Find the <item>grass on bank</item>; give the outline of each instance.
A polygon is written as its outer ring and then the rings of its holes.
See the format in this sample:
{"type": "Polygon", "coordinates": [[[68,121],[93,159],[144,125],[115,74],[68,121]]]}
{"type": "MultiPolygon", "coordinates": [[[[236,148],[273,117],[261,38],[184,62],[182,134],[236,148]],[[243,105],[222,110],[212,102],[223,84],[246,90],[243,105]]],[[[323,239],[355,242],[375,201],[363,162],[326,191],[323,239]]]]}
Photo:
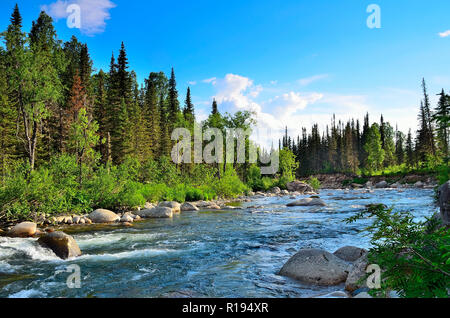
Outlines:
{"type": "Polygon", "coordinates": [[[241,181],[236,172],[231,166],[220,179],[215,176],[215,170],[206,165],[195,165],[190,172],[182,172],[182,167],[177,167],[167,158],[157,161],[150,160],[142,164],[136,160],[130,159],[118,166],[98,166],[94,169],[86,165],[82,167],[83,182],[79,183],[79,169],[75,157],[67,155],[63,155],[52,158],[50,162],[29,173],[29,165],[22,163],[13,167],[5,178],[0,189],[0,221],[32,220],[40,214],[53,215],[68,213],[77,214],[89,212],[96,208],[103,208],[115,210],[126,209],[134,209],[148,202],[171,201],[183,202],[187,201],[210,200],[218,198],[232,198],[249,191],[248,186],[241,181]]]}

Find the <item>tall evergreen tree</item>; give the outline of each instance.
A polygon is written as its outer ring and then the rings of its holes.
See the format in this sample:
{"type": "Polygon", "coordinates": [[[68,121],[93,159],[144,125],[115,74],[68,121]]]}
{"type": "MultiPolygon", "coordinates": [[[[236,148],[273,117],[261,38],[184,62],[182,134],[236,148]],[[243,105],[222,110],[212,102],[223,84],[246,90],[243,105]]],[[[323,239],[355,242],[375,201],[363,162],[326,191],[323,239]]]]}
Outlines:
{"type": "Polygon", "coordinates": [[[167,103],[168,109],[168,123],[169,133],[171,133],[174,127],[175,128],[176,127],[178,120],[178,115],[180,111],[179,103],[178,98],[178,92],[176,86],[176,81],[174,69],[172,68],[170,80],[169,79],[168,99],[167,103]]]}
{"type": "Polygon", "coordinates": [[[212,109],[212,114],[214,115],[219,113],[218,109],[218,105],[216,100],[214,99],[213,98],[212,109]]]}
{"type": "Polygon", "coordinates": [[[436,124],[437,135],[439,144],[439,149],[442,154],[447,165],[449,161],[449,143],[450,121],[450,95],[445,94],[444,90],[441,91],[439,101],[432,119],[436,124]]]}
{"type": "Polygon", "coordinates": [[[189,87],[188,86],[186,95],[185,106],[183,112],[185,120],[192,125],[193,125],[194,121],[195,121],[194,106],[191,99],[191,92],[189,87]]]}

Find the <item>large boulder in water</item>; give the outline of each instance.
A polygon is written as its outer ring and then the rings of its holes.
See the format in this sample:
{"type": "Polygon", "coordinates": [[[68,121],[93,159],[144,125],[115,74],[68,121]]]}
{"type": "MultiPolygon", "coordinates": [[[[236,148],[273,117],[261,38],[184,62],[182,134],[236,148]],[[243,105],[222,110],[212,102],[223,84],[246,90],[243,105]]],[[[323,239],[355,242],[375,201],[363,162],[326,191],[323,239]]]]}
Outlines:
{"type": "Polygon", "coordinates": [[[142,218],[172,218],[173,216],[173,211],[171,208],[165,207],[155,207],[157,208],[150,209],[146,209],[135,212],[135,214],[136,214],[142,218]]]}
{"type": "Polygon", "coordinates": [[[438,191],[439,197],[440,212],[440,216],[442,221],[444,225],[450,225],[450,181],[448,181],[440,187],[438,191]]]}
{"type": "Polygon", "coordinates": [[[182,212],[181,211],[181,204],[177,202],[173,201],[167,201],[165,202],[161,202],[158,206],[158,207],[162,207],[171,208],[174,214],[182,212]]]}
{"type": "Polygon", "coordinates": [[[304,199],[298,200],[287,204],[288,207],[303,206],[325,206],[327,205],[324,201],[319,198],[306,198],[304,199]]]}
{"type": "Polygon", "coordinates": [[[302,194],[306,192],[314,192],[314,189],[306,183],[298,181],[295,181],[288,183],[287,186],[288,191],[293,192],[298,192],[302,194]]]}
{"type": "Polygon", "coordinates": [[[47,234],[37,240],[39,244],[50,249],[59,257],[63,259],[66,259],[80,256],[82,254],[80,249],[78,245],[72,236],[68,235],[63,232],[53,232],[47,234]]]}
{"type": "Polygon", "coordinates": [[[94,223],[110,223],[115,222],[120,220],[120,217],[115,213],[111,211],[104,209],[98,209],[94,211],[87,217],[94,223]]]}
{"type": "Polygon", "coordinates": [[[329,252],[317,249],[303,249],[293,256],[289,260],[283,267],[280,272],[280,275],[286,276],[298,280],[302,282],[324,286],[330,286],[337,285],[346,281],[348,275],[349,265],[345,262],[329,252]]]}
{"type": "Polygon", "coordinates": [[[349,262],[353,262],[357,260],[366,254],[368,252],[364,249],[352,246],[346,246],[339,249],[333,253],[333,254],[341,259],[346,261],[349,262]]]}
{"type": "Polygon", "coordinates": [[[11,236],[16,237],[30,237],[34,235],[35,235],[37,228],[37,224],[33,222],[23,222],[18,224],[11,228],[8,234],[11,236]]]}

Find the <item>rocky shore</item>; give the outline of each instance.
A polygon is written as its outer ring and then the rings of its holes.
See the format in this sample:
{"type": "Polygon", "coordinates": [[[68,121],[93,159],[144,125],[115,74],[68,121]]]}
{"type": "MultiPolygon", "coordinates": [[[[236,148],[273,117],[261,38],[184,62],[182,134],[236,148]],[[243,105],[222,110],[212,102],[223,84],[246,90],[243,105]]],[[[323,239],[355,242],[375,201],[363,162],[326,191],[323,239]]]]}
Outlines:
{"type": "MultiPolygon", "coordinates": [[[[98,209],[86,215],[67,215],[42,217],[36,222],[23,222],[4,229],[0,235],[6,236],[27,238],[32,237],[38,238],[37,242],[42,246],[50,249],[59,257],[63,259],[81,256],[82,252],[73,237],[63,232],[71,233],[68,229],[83,227],[95,230],[97,226],[102,229],[106,226],[128,227],[145,219],[157,218],[173,218],[176,214],[200,211],[228,210],[241,209],[238,205],[243,202],[250,202],[259,197],[289,197],[293,201],[286,206],[325,206],[326,204],[310,186],[302,182],[296,181],[288,184],[288,190],[274,188],[267,192],[248,193],[248,195],[228,200],[223,199],[206,202],[207,201],[188,202],[181,204],[177,202],[159,202],[158,204],[148,203],[143,207],[123,213],[117,213],[103,209],[98,209]],[[307,196],[302,198],[298,196],[307,196]]],[[[331,253],[327,251],[315,249],[301,249],[280,269],[279,274],[297,280],[302,283],[323,286],[342,286],[342,289],[330,294],[317,296],[321,297],[349,297],[364,298],[369,297],[367,290],[362,283],[366,274],[367,263],[367,251],[353,246],[346,246],[331,253]]],[[[450,208],[450,181],[439,188],[441,213],[435,216],[441,219],[448,227],[450,208]]],[[[366,183],[363,188],[358,188],[360,192],[371,192],[389,187],[399,188],[383,180],[376,184],[366,183]]],[[[416,184],[417,187],[422,188],[422,184],[416,184]]]]}

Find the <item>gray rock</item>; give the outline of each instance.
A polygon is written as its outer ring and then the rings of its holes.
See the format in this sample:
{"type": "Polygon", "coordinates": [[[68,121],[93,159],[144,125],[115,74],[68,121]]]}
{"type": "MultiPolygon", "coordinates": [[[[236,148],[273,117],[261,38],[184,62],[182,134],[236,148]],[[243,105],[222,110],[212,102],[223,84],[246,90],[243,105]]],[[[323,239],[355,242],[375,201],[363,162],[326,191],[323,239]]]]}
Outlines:
{"type": "Polygon", "coordinates": [[[440,187],[438,191],[439,198],[440,214],[441,219],[444,225],[450,225],[450,181],[448,181],[440,187]]]}
{"type": "Polygon", "coordinates": [[[366,275],[366,269],[368,265],[368,263],[367,254],[365,254],[355,262],[350,271],[348,275],[347,279],[345,283],[345,290],[352,292],[363,287],[364,287],[365,284],[364,279],[366,275]]]}
{"type": "Polygon", "coordinates": [[[104,209],[98,209],[89,214],[89,219],[94,223],[110,223],[115,222],[120,220],[120,217],[115,213],[111,211],[104,209]]]}
{"type": "Polygon", "coordinates": [[[286,276],[298,280],[302,282],[324,286],[328,286],[337,285],[344,282],[347,278],[349,265],[345,262],[329,252],[317,249],[303,249],[293,256],[289,260],[283,267],[280,272],[280,275],[286,276]]]}
{"type": "Polygon", "coordinates": [[[333,253],[333,254],[341,259],[346,261],[349,262],[353,262],[357,260],[366,254],[368,252],[364,249],[352,246],[346,246],[339,249],[333,253]]]}
{"type": "Polygon", "coordinates": [[[81,219],[82,218],[78,216],[74,216],[72,220],[74,224],[79,224],[81,219]]]}
{"type": "Polygon", "coordinates": [[[282,190],[281,193],[283,195],[289,195],[289,191],[287,190],[282,190]]]}
{"type": "Polygon", "coordinates": [[[273,189],[272,187],[271,193],[275,194],[279,194],[281,193],[281,189],[278,187],[274,187],[273,189]]]}
{"type": "Polygon", "coordinates": [[[167,202],[163,202],[159,203],[158,207],[164,207],[171,208],[173,213],[180,213],[181,211],[181,207],[180,203],[173,201],[165,201],[167,202]]]}
{"type": "Polygon", "coordinates": [[[191,211],[198,211],[199,209],[192,203],[187,202],[182,205],[181,206],[181,210],[182,212],[191,211]]]}
{"type": "Polygon", "coordinates": [[[306,192],[313,192],[314,190],[312,187],[305,183],[298,181],[294,181],[289,183],[288,182],[287,187],[288,191],[293,192],[298,192],[302,194],[306,192]]]}
{"type": "Polygon", "coordinates": [[[423,182],[419,181],[415,183],[414,186],[414,187],[419,188],[423,188],[425,185],[423,182]]]}
{"type": "Polygon", "coordinates": [[[124,223],[126,222],[131,223],[135,220],[134,219],[131,215],[132,214],[126,213],[125,213],[120,220],[120,222],[124,223]]]}
{"type": "Polygon", "coordinates": [[[172,218],[173,216],[173,211],[171,208],[165,207],[155,207],[157,208],[150,209],[146,209],[134,212],[136,213],[136,214],[142,218],[172,218]]]}
{"type": "Polygon", "coordinates": [[[143,208],[147,209],[151,209],[155,207],[156,206],[152,203],[146,202],[145,207],[143,208]]]}
{"type": "Polygon", "coordinates": [[[33,222],[23,222],[14,226],[9,230],[8,235],[15,237],[29,237],[34,236],[37,230],[37,224],[33,222]]]}
{"type": "Polygon", "coordinates": [[[307,198],[292,202],[286,205],[289,207],[302,206],[327,206],[327,205],[322,199],[318,198],[307,198]]]}
{"type": "Polygon", "coordinates": [[[48,233],[44,236],[38,239],[39,244],[50,249],[59,257],[63,259],[71,258],[80,256],[82,254],[80,249],[73,237],[62,232],[51,232],[53,233],[48,233]]]}
{"type": "Polygon", "coordinates": [[[389,185],[388,184],[386,181],[382,181],[378,183],[374,186],[379,189],[384,188],[388,188],[389,185]]]}

